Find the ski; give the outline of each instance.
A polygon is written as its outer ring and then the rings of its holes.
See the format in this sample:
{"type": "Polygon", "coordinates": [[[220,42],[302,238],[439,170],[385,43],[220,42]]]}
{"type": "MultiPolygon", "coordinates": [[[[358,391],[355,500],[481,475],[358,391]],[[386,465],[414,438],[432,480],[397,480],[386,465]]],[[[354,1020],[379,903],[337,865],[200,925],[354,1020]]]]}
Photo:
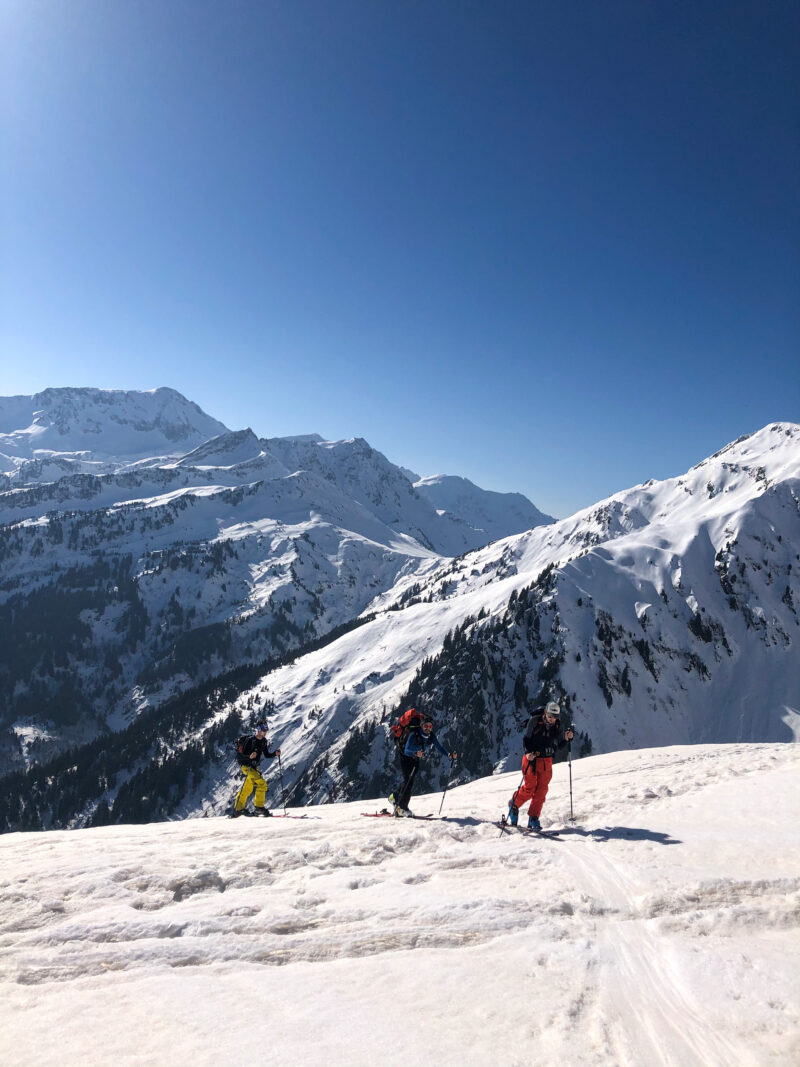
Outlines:
{"type": "Polygon", "coordinates": [[[296,814],[273,813],[269,816],[258,816],[246,810],[239,815],[228,814],[227,817],[233,819],[241,817],[266,819],[271,818],[282,818],[303,819],[320,818],[306,814],[294,815],[296,814]]]}
{"type": "Polygon", "coordinates": [[[496,824],[502,831],[509,832],[514,829],[526,835],[535,836],[556,840],[560,840],[559,832],[555,831],[529,829],[527,827],[518,825],[514,826],[508,820],[507,816],[504,814],[496,824]]]}
{"type": "MultiPolygon", "coordinates": [[[[361,815],[367,817],[379,817],[404,818],[406,817],[395,816],[394,813],[387,809],[383,809],[376,812],[362,812],[361,815]]],[[[413,815],[409,818],[420,820],[420,819],[425,820],[434,818],[433,814],[419,815],[413,815]]]]}

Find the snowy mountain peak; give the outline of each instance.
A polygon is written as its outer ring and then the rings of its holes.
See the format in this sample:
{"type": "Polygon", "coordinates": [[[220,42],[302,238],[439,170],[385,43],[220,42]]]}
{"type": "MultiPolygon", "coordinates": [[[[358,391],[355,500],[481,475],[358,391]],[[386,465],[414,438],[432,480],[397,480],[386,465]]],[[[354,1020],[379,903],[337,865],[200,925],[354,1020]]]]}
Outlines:
{"type": "Polygon", "coordinates": [[[445,513],[466,523],[474,529],[485,532],[487,540],[493,540],[554,522],[553,518],[540,512],[527,497],[519,493],[501,493],[482,489],[464,477],[448,475],[435,475],[414,481],[414,488],[440,513],[445,513]]]}
{"type": "Polygon", "coordinates": [[[196,467],[230,467],[260,459],[264,454],[260,441],[250,427],[246,429],[216,436],[189,452],[178,461],[177,466],[196,467]]]}
{"type": "Polygon", "coordinates": [[[284,442],[288,444],[323,444],[327,443],[323,437],[316,433],[301,435],[290,435],[274,439],[277,441],[284,442]]]}
{"type": "Polygon", "coordinates": [[[149,392],[66,387],[48,389],[34,395],[0,398],[0,469],[7,474],[15,474],[26,461],[74,460],[127,459],[143,456],[181,454],[218,435],[228,433],[228,428],[172,388],[159,388],[149,392]]]}
{"type": "Polygon", "coordinates": [[[800,477],[800,425],[789,423],[773,423],[752,434],[743,436],[697,464],[684,474],[658,481],[652,479],[640,485],[619,492],[559,522],[554,529],[554,539],[575,532],[585,545],[622,536],[647,526],[668,527],[674,537],[681,529],[686,532],[708,524],[713,529],[727,524],[730,513],[759,497],[774,484],[800,477]]]}
{"type": "Polygon", "coordinates": [[[742,436],[698,464],[692,470],[698,470],[719,461],[725,464],[737,463],[744,467],[752,467],[756,464],[763,464],[767,477],[778,477],[785,468],[785,461],[792,458],[796,453],[796,447],[800,442],[800,425],[788,422],[772,423],[753,433],[742,436]]]}

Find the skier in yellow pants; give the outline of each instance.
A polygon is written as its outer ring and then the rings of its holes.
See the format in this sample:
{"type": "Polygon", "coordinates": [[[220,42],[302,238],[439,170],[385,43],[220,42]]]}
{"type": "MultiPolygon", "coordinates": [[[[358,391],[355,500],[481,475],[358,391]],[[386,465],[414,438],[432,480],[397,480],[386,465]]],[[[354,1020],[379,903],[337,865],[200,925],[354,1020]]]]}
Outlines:
{"type": "Polygon", "coordinates": [[[243,811],[250,796],[254,791],[253,803],[254,809],[264,808],[268,783],[257,768],[243,765],[241,769],[245,775],[245,779],[239,789],[235,803],[235,810],[243,811]]]}
{"type": "Polygon", "coordinates": [[[260,772],[258,766],[262,755],[270,759],[280,755],[280,749],[269,751],[267,736],[267,723],[262,723],[257,726],[255,735],[242,737],[237,742],[237,757],[245,778],[236,796],[232,817],[236,817],[245,813],[245,805],[253,792],[253,815],[270,816],[271,812],[265,806],[266,793],[268,787],[267,782],[260,772]]]}

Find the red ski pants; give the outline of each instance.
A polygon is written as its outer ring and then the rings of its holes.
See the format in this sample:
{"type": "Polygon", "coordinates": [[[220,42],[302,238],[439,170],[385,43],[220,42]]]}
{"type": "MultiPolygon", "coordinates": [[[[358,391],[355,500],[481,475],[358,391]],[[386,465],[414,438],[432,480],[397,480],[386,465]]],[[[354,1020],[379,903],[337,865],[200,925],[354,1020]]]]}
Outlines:
{"type": "Polygon", "coordinates": [[[540,757],[530,762],[527,757],[523,757],[522,765],[523,777],[523,782],[512,798],[512,802],[516,808],[521,808],[526,801],[531,800],[528,814],[538,818],[543,807],[552,775],[552,758],[540,757]]]}

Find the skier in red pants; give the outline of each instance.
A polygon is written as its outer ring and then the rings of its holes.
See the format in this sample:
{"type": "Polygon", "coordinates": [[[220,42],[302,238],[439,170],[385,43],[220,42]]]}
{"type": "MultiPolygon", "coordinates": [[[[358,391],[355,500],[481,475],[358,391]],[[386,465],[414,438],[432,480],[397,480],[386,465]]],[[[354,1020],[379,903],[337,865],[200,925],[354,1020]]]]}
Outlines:
{"type": "Polygon", "coordinates": [[[538,831],[542,828],[539,819],[552,775],[553,756],[558,749],[562,748],[575,736],[569,728],[561,735],[560,708],[557,702],[550,702],[546,706],[535,708],[527,725],[523,740],[525,751],[522,762],[523,782],[509,801],[508,818],[511,825],[517,826],[519,808],[530,799],[528,828],[538,831]]]}

